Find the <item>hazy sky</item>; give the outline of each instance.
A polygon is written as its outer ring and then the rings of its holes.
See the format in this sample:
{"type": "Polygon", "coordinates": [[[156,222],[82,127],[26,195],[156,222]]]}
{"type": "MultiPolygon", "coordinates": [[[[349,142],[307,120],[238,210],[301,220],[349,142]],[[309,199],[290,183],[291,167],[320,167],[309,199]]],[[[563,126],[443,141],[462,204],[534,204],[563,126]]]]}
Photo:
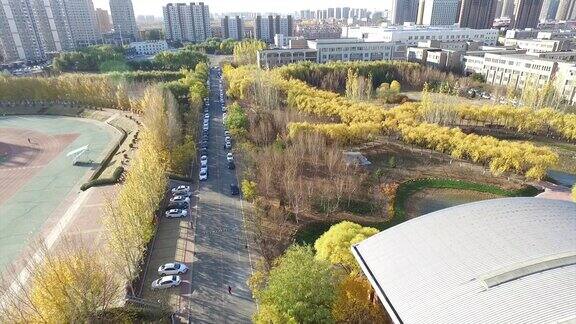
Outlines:
{"type": "MultiPolygon", "coordinates": [[[[350,0],[346,1],[338,0],[317,0],[313,1],[307,0],[269,0],[265,1],[259,0],[208,0],[203,2],[210,6],[210,13],[247,11],[254,12],[271,12],[290,13],[296,10],[307,9],[313,9],[333,7],[341,7],[345,6],[349,7],[375,9],[379,10],[390,9],[392,0],[350,0]]],[[[177,0],[132,0],[136,15],[149,15],[162,16],[162,6],[168,3],[187,2],[198,2],[198,0],[179,1],[177,0]]],[[[108,10],[108,0],[93,0],[94,4],[96,8],[103,8],[108,10]]]]}

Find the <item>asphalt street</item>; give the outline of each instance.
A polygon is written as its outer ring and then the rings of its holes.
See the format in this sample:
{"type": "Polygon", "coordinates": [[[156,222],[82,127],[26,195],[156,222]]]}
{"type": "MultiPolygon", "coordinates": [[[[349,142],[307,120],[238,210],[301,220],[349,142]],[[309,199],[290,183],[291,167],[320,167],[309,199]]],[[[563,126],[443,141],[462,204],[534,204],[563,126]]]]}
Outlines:
{"type": "Polygon", "coordinates": [[[251,262],[244,228],[241,197],[231,195],[230,184],[237,184],[236,172],[227,168],[226,154],[231,151],[224,148],[224,127],[222,123],[222,116],[218,77],[215,71],[211,71],[210,78],[211,82],[210,93],[210,123],[208,147],[208,180],[199,183],[197,214],[193,224],[194,232],[194,257],[192,262],[190,291],[186,293],[189,298],[189,319],[191,323],[250,323],[255,306],[251,293],[247,286],[247,281],[251,273],[251,262]]]}

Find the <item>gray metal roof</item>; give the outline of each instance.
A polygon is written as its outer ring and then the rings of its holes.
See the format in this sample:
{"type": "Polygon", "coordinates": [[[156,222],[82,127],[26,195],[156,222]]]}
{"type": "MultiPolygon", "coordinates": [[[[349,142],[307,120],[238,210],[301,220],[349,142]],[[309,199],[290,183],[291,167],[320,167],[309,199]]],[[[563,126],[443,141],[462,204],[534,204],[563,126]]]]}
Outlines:
{"type": "Polygon", "coordinates": [[[534,198],[506,198],[482,201],[445,209],[413,219],[384,231],[353,246],[352,251],[395,323],[553,323],[576,322],[576,204],[571,202],[534,198]]]}

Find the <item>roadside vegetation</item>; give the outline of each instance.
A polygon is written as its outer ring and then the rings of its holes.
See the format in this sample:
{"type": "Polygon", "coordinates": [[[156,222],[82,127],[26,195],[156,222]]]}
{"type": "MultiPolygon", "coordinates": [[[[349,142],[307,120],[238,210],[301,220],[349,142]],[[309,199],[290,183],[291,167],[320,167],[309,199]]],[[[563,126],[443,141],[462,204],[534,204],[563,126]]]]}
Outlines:
{"type": "MultiPolygon", "coordinates": [[[[428,190],[450,190],[503,197],[536,195],[540,191],[531,185],[546,177],[546,171],[558,165],[559,157],[556,151],[533,139],[546,139],[555,143],[571,145],[576,127],[573,114],[555,108],[546,89],[523,101],[532,105],[518,107],[508,104],[478,106],[455,96],[465,96],[469,89],[490,89],[477,77],[463,78],[407,62],[341,62],[324,64],[300,63],[269,70],[259,70],[248,60],[237,60],[224,68],[228,96],[235,101],[229,113],[234,116],[227,126],[239,142],[238,149],[242,151],[242,189],[246,199],[254,202],[249,218],[254,234],[257,250],[263,261],[252,282],[253,292],[260,306],[255,322],[302,322],[298,306],[312,301],[319,312],[305,315],[328,322],[343,322],[369,318],[383,323],[377,312],[367,311],[369,304],[344,312],[326,311],[337,302],[347,302],[333,294],[341,288],[347,296],[360,296],[368,302],[373,291],[362,283],[363,277],[351,275],[358,272],[357,264],[350,253],[350,246],[379,231],[407,220],[407,200],[416,193],[428,190]],[[323,282],[320,277],[330,277],[337,285],[314,286],[326,299],[315,301],[308,299],[285,303],[271,296],[280,292],[279,284],[304,296],[309,277],[318,282],[323,282]],[[353,158],[356,151],[365,155],[372,164],[364,167],[353,158]],[[402,93],[406,90],[421,91],[421,100],[415,101],[402,93]],[[526,140],[508,139],[501,132],[512,132],[526,136],[526,140]],[[338,224],[346,219],[365,226],[344,224],[338,224]],[[295,246],[294,242],[315,245],[307,247],[295,246]],[[296,263],[306,264],[305,269],[297,268],[296,263]]],[[[293,296],[280,295],[284,301],[294,300],[293,296]]]]}

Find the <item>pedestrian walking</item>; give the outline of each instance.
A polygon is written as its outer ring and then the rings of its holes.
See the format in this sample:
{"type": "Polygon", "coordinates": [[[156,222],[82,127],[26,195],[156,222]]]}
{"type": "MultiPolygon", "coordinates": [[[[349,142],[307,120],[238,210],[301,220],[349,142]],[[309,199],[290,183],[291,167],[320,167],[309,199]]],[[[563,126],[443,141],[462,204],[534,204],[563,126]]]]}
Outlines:
{"type": "Polygon", "coordinates": [[[231,286],[228,286],[228,291],[230,295],[232,290],[231,286]]]}

